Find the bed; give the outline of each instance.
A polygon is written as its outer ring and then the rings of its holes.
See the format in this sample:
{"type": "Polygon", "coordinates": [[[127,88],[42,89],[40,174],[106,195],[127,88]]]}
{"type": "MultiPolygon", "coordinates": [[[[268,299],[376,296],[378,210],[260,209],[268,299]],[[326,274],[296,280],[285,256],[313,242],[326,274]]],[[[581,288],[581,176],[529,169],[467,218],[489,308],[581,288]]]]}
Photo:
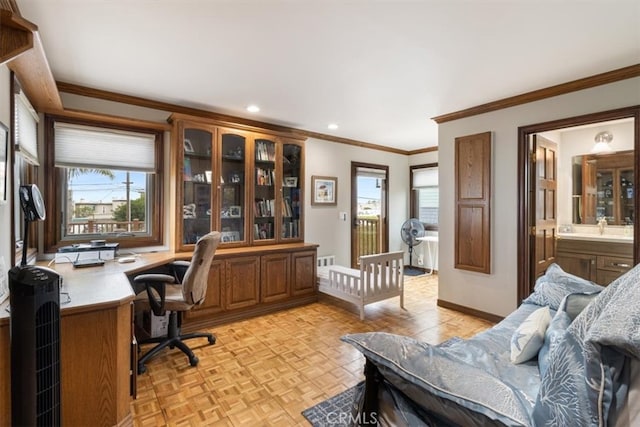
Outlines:
{"type": "Polygon", "coordinates": [[[640,266],[635,267],[605,288],[566,273],[554,263],[537,282],[534,293],[522,302],[519,308],[493,327],[467,340],[453,339],[436,346],[407,337],[379,332],[347,335],[342,338],[365,355],[365,385],[358,395],[352,419],[388,425],[445,425],[483,426],[490,425],[528,426],[631,426],[640,424],[640,266]]]}
{"type": "Polygon", "coordinates": [[[404,252],[397,251],[371,255],[361,256],[359,259],[360,269],[354,269],[334,264],[336,258],[332,256],[318,257],[318,291],[358,306],[361,320],[365,320],[365,305],[391,298],[400,296],[400,307],[404,308],[403,266],[404,252]]]}

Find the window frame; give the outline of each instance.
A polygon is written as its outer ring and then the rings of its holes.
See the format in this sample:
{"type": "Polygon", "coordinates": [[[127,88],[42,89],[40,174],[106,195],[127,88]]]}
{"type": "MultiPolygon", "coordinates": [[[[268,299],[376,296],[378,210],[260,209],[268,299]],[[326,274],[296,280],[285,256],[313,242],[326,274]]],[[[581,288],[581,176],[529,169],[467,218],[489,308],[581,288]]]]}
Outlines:
{"type": "Polygon", "coordinates": [[[7,168],[11,171],[10,179],[7,183],[7,194],[11,193],[11,230],[10,234],[14,249],[12,253],[11,266],[17,266],[21,263],[23,251],[27,250],[27,264],[33,263],[37,257],[38,239],[40,227],[35,223],[28,224],[30,228],[28,242],[24,242],[24,215],[20,206],[19,191],[19,186],[25,183],[37,183],[38,175],[38,167],[32,163],[33,159],[24,158],[17,150],[17,140],[18,134],[15,124],[17,119],[16,114],[17,103],[21,102],[19,98],[22,91],[22,87],[15,73],[11,71],[10,78],[10,142],[7,157],[7,168]],[[15,233],[18,228],[20,233],[15,233]]]}
{"type": "Polygon", "coordinates": [[[145,133],[155,135],[155,157],[156,161],[154,182],[151,191],[146,195],[148,206],[152,206],[153,210],[148,221],[152,232],[147,236],[124,236],[118,237],[109,235],[108,242],[119,243],[121,248],[129,248],[164,245],[164,214],[163,191],[164,181],[163,170],[164,160],[163,155],[164,131],[156,127],[140,125],[139,123],[124,123],[121,118],[117,122],[108,118],[96,115],[96,118],[81,118],[66,116],[62,114],[45,114],[45,174],[48,178],[46,183],[45,202],[52,214],[45,221],[45,236],[44,240],[45,252],[55,252],[60,246],[64,246],[74,243],[85,243],[96,238],[95,234],[71,239],[63,237],[60,225],[63,221],[63,208],[61,199],[64,181],[55,165],[55,133],[54,124],[58,122],[124,131],[145,133]]]}
{"type": "MultiPolygon", "coordinates": [[[[417,200],[418,196],[418,191],[414,187],[413,183],[414,171],[419,169],[423,169],[438,168],[438,162],[432,163],[416,165],[411,165],[410,168],[410,201],[410,212],[412,218],[419,218],[419,214],[418,209],[419,208],[417,200]]],[[[439,222],[437,225],[431,224],[423,223],[425,230],[432,231],[439,231],[439,222]]]]}

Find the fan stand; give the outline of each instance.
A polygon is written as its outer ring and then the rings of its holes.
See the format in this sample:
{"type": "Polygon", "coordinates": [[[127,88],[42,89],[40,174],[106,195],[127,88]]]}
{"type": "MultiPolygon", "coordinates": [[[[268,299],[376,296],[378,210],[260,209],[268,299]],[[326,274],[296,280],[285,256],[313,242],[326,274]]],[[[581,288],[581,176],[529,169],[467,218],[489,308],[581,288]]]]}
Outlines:
{"type": "Polygon", "coordinates": [[[423,274],[425,272],[422,270],[417,268],[413,269],[412,261],[413,245],[409,245],[408,249],[409,255],[409,266],[404,268],[404,274],[411,276],[414,276],[423,274]]]}

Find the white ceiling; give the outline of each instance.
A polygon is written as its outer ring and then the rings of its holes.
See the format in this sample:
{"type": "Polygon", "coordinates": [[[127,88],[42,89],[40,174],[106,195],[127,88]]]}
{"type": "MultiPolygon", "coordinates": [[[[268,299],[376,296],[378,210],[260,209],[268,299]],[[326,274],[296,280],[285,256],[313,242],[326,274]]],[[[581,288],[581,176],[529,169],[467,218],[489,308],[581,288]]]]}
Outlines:
{"type": "Polygon", "coordinates": [[[634,0],[170,0],[17,0],[22,16],[37,25],[55,80],[176,104],[229,114],[411,151],[437,145],[437,126],[430,118],[499,99],[640,63],[640,1],[634,0]],[[245,107],[253,102],[262,108],[258,114],[246,113],[245,107]],[[334,132],[326,128],[331,121],[340,125],[334,132]]]}

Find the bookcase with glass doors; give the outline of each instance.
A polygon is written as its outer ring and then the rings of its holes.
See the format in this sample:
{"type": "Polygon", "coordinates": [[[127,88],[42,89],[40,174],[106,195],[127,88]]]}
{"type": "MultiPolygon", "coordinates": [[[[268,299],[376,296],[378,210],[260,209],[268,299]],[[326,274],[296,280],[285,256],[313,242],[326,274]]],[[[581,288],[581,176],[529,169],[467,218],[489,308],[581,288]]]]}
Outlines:
{"type": "Polygon", "coordinates": [[[221,247],[247,247],[263,245],[274,245],[303,241],[304,159],[304,140],[254,129],[238,128],[179,118],[173,118],[176,140],[177,181],[176,196],[178,203],[176,237],[176,250],[181,251],[190,251],[197,240],[211,230],[221,231],[221,247]]]}

